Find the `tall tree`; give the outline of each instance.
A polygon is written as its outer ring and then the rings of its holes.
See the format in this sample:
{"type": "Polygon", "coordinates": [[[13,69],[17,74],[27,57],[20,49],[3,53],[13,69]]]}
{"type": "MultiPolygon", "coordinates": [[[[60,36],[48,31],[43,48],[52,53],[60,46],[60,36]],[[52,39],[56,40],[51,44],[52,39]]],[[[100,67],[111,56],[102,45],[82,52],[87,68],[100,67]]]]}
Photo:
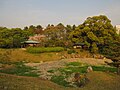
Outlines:
{"type": "Polygon", "coordinates": [[[37,34],[42,34],[43,33],[43,29],[41,25],[37,25],[35,29],[34,28],[34,33],[37,34]]]}
{"type": "Polygon", "coordinates": [[[70,36],[72,40],[74,43],[79,42],[86,43],[84,42],[88,43],[89,47],[89,48],[91,51],[95,51],[95,50],[92,50],[93,48],[97,46],[99,49],[96,48],[96,50],[97,53],[97,50],[101,50],[105,45],[116,39],[116,31],[113,27],[110,20],[105,16],[103,15],[98,16],[88,17],[83,24],[79,25],[71,34],[70,36]]]}

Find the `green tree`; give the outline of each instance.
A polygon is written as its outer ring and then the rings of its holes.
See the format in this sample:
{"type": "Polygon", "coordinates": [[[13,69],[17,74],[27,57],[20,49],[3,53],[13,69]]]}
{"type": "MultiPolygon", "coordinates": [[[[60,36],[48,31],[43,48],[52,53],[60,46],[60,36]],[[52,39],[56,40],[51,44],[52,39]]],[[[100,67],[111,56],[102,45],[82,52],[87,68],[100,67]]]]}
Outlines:
{"type": "Polygon", "coordinates": [[[26,31],[19,28],[14,28],[10,29],[4,28],[0,28],[0,48],[15,48],[20,47],[22,41],[29,39],[28,38],[28,33],[26,31]]]}
{"type": "Polygon", "coordinates": [[[103,15],[99,15],[101,16],[97,16],[89,17],[85,20],[83,24],[79,25],[75,30],[71,32],[70,37],[73,43],[79,43],[77,42],[84,43],[88,43],[89,46],[90,44],[89,49],[90,51],[94,51],[93,48],[97,50],[102,51],[103,47],[112,41],[117,39],[117,36],[115,28],[113,28],[113,27],[110,20],[105,16],[103,15]],[[94,42],[94,46],[93,44],[94,42]]]}
{"type": "Polygon", "coordinates": [[[120,76],[120,41],[119,43],[120,39],[120,36],[118,37],[119,39],[116,41],[114,41],[108,44],[103,50],[102,54],[103,54],[108,58],[112,60],[112,62],[111,63],[107,62],[106,63],[111,66],[117,67],[118,71],[117,69],[117,72],[120,76]]]}

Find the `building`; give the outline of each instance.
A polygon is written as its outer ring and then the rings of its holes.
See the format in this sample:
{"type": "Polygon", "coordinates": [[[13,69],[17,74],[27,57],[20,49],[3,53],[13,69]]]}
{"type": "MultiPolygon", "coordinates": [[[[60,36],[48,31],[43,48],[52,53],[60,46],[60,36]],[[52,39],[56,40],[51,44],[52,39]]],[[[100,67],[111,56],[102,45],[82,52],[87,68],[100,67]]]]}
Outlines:
{"type": "Polygon", "coordinates": [[[118,34],[120,34],[120,25],[117,25],[115,26],[117,31],[115,32],[118,34]]]}
{"type": "Polygon", "coordinates": [[[29,40],[27,41],[21,42],[21,48],[29,47],[30,46],[35,47],[39,44],[41,44],[37,41],[29,40]]]}

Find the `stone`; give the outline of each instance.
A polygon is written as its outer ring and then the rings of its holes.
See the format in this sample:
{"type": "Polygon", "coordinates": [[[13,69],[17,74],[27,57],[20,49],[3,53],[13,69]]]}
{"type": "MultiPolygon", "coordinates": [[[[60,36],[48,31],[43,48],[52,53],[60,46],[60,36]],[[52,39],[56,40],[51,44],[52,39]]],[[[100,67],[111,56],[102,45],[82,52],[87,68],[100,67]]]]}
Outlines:
{"type": "Polygon", "coordinates": [[[92,72],[93,70],[91,66],[90,65],[87,69],[87,72],[92,72]]]}

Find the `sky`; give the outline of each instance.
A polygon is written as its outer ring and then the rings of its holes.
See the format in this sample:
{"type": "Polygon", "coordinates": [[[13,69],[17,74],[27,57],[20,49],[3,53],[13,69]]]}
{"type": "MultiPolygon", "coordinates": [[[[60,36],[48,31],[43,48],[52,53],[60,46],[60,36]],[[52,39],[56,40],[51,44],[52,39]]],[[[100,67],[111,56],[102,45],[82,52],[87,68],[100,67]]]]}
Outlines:
{"type": "Polygon", "coordinates": [[[68,25],[73,25],[73,24],[77,25],[82,24],[87,17],[99,15],[105,15],[112,21],[112,25],[116,25],[120,24],[120,0],[0,0],[0,26],[5,27],[11,28],[15,28],[19,27],[22,28],[26,26],[35,25],[41,25],[45,28],[48,24],[52,24],[57,25],[58,23],[62,23],[65,25],[70,24],[68,25]]]}

